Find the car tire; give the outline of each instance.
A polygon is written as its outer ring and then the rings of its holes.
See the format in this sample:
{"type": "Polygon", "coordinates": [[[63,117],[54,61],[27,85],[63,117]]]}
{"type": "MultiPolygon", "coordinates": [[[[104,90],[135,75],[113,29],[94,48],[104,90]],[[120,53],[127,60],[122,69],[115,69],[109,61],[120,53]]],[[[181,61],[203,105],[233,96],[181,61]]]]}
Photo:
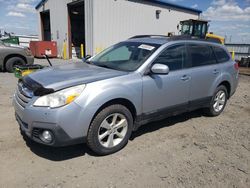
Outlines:
{"type": "Polygon", "coordinates": [[[88,133],[87,140],[87,144],[90,149],[99,155],[106,155],[114,153],[122,149],[127,143],[131,135],[132,130],[133,126],[133,118],[131,112],[124,106],[119,104],[115,104],[107,107],[100,111],[94,118],[90,126],[88,133]]]}
{"type": "Polygon", "coordinates": [[[5,67],[8,72],[12,73],[14,70],[14,66],[19,65],[25,65],[25,62],[22,58],[18,57],[11,57],[13,58],[9,58],[6,63],[5,67]]]}
{"type": "Polygon", "coordinates": [[[217,87],[216,91],[215,91],[211,101],[210,104],[209,108],[207,108],[205,109],[205,113],[209,116],[214,117],[220,115],[224,109],[226,105],[228,97],[228,93],[226,87],[223,85],[219,85],[221,86],[217,87]]]}

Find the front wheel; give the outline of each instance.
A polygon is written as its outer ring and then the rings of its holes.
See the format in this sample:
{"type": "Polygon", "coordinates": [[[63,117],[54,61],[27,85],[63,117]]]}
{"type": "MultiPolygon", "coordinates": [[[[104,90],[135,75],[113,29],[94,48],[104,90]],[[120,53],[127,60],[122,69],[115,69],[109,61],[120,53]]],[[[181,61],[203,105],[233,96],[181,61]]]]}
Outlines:
{"type": "Polygon", "coordinates": [[[118,151],[124,147],[127,143],[132,132],[133,120],[131,113],[125,106],[116,104],[118,105],[112,105],[105,108],[96,115],[90,126],[88,133],[87,140],[87,144],[89,148],[99,155],[107,155],[118,151]]]}
{"type": "Polygon", "coordinates": [[[22,58],[18,57],[13,57],[9,59],[8,59],[6,63],[6,67],[5,67],[8,72],[11,73],[14,71],[14,67],[17,65],[25,65],[25,62],[22,58]]]}
{"type": "Polygon", "coordinates": [[[227,90],[225,86],[221,85],[216,90],[213,97],[209,108],[205,109],[206,114],[210,116],[217,116],[221,114],[225,107],[227,102],[228,96],[227,90]]]}

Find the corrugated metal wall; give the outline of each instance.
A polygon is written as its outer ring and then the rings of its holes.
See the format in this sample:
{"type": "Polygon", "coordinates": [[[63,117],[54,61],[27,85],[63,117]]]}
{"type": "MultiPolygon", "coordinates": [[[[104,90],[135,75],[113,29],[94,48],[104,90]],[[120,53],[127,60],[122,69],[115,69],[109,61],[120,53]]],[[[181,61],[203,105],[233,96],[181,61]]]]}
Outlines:
{"type": "Polygon", "coordinates": [[[183,12],[183,10],[178,11],[170,7],[162,6],[163,5],[150,4],[137,1],[117,0],[94,0],[94,51],[95,53],[113,44],[131,37],[135,35],[156,34],[163,35],[167,35],[168,32],[173,32],[178,33],[177,29],[177,25],[181,20],[190,19],[198,19],[199,17],[198,12],[197,14],[189,12],[183,12]],[[156,10],[161,10],[159,17],[159,19],[156,18],[156,10]]]}
{"type": "Polygon", "coordinates": [[[85,40],[86,44],[85,45],[86,51],[86,55],[92,55],[94,50],[93,43],[93,0],[85,0],[85,40]]]}
{"type": "Polygon", "coordinates": [[[237,60],[241,60],[242,57],[246,57],[250,56],[250,44],[225,44],[225,45],[230,52],[234,51],[235,53],[235,59],[237,60]]]}
{"type": "MultiPolygon", "coordinates": [[[[85,46],[87,52],[85,53],[92,55],[113,44],[131,37],[135,35],[146,34],[160,34],[165,35],[169,32],[173,32],[178,33],[177,28],[179,21],[187,19],[198,19],[199,17],[198,13],[195,13],[181,10],[177,10],[170,7],[148,3],[144,3],[138,0],[85,0],[85,10],[86,42],[85,46]],[[160,10],[161,12],[158,20],[156,17],[156,10],[160,10]]],[[[73,0],[48,0],[45,4],[38,9],[39,13],[46,10],[50,10],[51,28],[51,39],[58,42],[58,55],[62,54],[63,42],[65,41],[68,46],[68,11],[67,4],[73,2],[73,0]]],[[[39,16],[39,32],[41,30],[40,15],[39,16]]],[[[39,37],[41,40],[41,31],[39,37]]]]}
{"type": "MultiPolygon", "coordinates": [[[[38,11],[40,12],[43,11],[50,10],[50,15],[51,35],[51,40],[56,41],[58,45],[58,54],[61,55],[62,55],[62,50],[64,41],[68,44],[68,13],[67,4],[73,1],[71,0],[50,0],[46,2],[45,5],[40,7],[38,11]]],[[[41,31],[41,21],[39,16],[39,31],[41,31]]],[[[40,32],[39,36],[40,40],[42,38],[40,32]]]]}
{"type": "MultiPolygon", "coordinates": [[[[43,11],[50,10],[51,30],[51,40],[56,41],[58,46],[58,53],[61,57],[62,56],[63,44],[65,41],[68,49],[69,48],[68,44],[68,39],[69,35],[68,30],[68,9],[67,5],[75,1],[71,0],[50,0],[46,2],[44,6],[40,7],[38,10],[39,12],[43,11]]],[[[84,0],[85,4],[85,32],[86,43],[85,45],[87,54],[93,54],[93,0],[84,0]]],[[[39,36],[40,40],[42,38],[41,33],[41,21],[39,16],[39,32],[40,30],[39,36]]],[[[67,55],[69,58],[69,49],[67,51],[67,55]]]]}

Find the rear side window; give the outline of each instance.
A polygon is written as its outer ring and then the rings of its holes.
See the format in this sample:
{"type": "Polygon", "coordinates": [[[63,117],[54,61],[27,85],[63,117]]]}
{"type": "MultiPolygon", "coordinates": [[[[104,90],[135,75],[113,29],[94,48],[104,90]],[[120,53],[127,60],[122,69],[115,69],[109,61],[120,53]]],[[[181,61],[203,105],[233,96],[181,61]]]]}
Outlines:
{"type": "Polygon", "coordinates": [[[230,58],[229,56],[224,49],[217,47],[214,46],[213,49],[216,56],[218,62],[221,63],[228,61],[230,58]]]}
{"type": "Polygon", "coordinates": [[[163,51],[155,61],[154,64],[158,63],[159,64],[164,64],[168,66],[170,71],[178,70],[183,68],[186,58],[186,49],[184,44],[182,44],[178,45],[172,46],[163,51]]]}
{"type": "Polygon", "coordinates": [[[211,47],[206,45],[193,44],[189,44],[191,45],[188,45],[188,49],[192,62],[192,67],[195,67],[209,65],[216,64],[216,58],[213,52],[211,47]]]}

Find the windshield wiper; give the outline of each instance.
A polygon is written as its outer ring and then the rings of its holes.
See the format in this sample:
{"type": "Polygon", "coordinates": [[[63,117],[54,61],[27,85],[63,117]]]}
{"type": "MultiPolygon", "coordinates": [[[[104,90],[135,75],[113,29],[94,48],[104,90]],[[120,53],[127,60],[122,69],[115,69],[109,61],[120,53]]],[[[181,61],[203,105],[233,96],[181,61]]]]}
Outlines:
{"type": "Polygon", "coordinates": [[[116,67],[115,68],[107,65],[101,64],[97,64],[93,63],[93,65],[105,68],[114,70],[119,71],[125,71],[122,69],[118,69],[120,68],[116,67]]]}

